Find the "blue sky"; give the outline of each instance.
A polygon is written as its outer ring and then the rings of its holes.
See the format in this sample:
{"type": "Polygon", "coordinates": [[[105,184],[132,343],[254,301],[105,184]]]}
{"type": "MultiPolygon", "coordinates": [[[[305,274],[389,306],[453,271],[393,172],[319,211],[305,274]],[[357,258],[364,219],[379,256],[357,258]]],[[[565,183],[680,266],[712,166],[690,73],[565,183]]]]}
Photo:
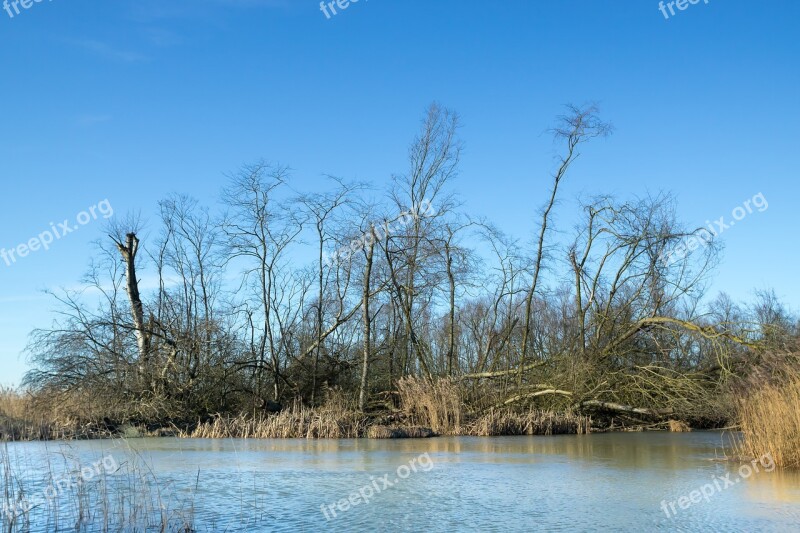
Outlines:
{"type": "MultiPolygon", "coordinates": [[[[608,192],[623,197],[668,191],[675,193],[681,218],[693,227],[725,215],[760,191],[770,203],[766,212],[753,214],[723,234],[726,257],[714,277],[714,288],[746,300],[756,288],[772,287],[794,307],[800,298],[793,268],[798,262],[796,210],[800,204],[798,177],[800,46],[796,38],[800,4],[795,1],[709,0],[665,19],[654,0],[615,2],[582,1],[362,0],[327,20],[316,0],[44,0],[12,17],[0,10],[0,106],[0,195],[0,248],[12,248],[107,198],[117,215],[134,210],[152,218],[158,200],[172,192],[186,192],[213,203],[230,172],[262,158],[293,167],[296,189],[322,188],[324,173],[386,185],[391,174],[404,171],[406,150],[427,105],[436,100],[462,114],[465,150],[460,179],[454,184],[467,212],[485,215],[511,233],[525,239],[532,231],[536,210],[544,200],[556,148],[545,131],[566,103],[600,102],[603,117],[615,124],[615,135],[586,148],[564,188],[558,218],[568,222],[577,196],[608,192]]],[[[41,290],[77,284],[92,254],[92,241],[103,236],[100,219],[9,266],[0,261],[0,383],[16,383],[26,368],[22,353],[29,330],[50,324],[54,304],[41,290]]]]}

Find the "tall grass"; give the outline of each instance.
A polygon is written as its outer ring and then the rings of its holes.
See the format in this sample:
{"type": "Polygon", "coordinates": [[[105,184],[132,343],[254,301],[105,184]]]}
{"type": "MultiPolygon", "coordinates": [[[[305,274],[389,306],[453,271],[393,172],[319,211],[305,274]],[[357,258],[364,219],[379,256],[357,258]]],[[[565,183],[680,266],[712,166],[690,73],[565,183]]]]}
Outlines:
{"type": "Polygon", "coordinates": [[[460,435],[462,431],[462,415],[463,403],[462,392],[458,384],[446,378],[433,381],[429,379],[418,377],[407,377],[399,380],[397,384],[401,407],[405,414],[413,425],[428,427],[438,434],[449,435],[460,435]]]}
{"type": "Polygon", "coordinates": [[[592,418],[572,413],[557,413],[532,409],[526,412],[515,412],[508,409],[491,409],[472,423],[469,428],[469,434],[477,436],[528,435],[581,434],[586,434],[590,432],[592,418]]]}
{"type": "Polygon", "coordinates": [[[319,438],[334,439],[359,438],[365,434],[367,426],[367,417],[334,401],[329,401],[321,408],[315,410],[296,402],[290,408],[271,415],[261,414],[254,416],[243,414],[236,416],[217,416],[212,421],[198,425],[194,430],[182,432],[180,438],[245,438],[264,439],[287,438],[319,438]]]}
{"type": "Polygon", "coordinates": [[[115,457],[113,470],[103,469],[96,477],[76,479],[76,473],[91,466],[63,447],[59,453],[47,453],[43,464],[37,464],[42,458],[12,452],[6,443],[0,450],[0,524],[3,532],[12,533],[30,531],[163,531],[187,532],[194,531],[192,506],[171,496],[168,485],[162,484],[141,456],[129,449],[118,449],[111,452],[115,457]]]}
{"type": "Polygon", "coordinates": [[[395,439],[418,438],[429,438],[437,435],[431,429],[417,426],[403,427],[393,427],[382,425],[369,426],[366,433],[366,437],[370,439],[395,439]]]}
{"type": "MultiPolygon", "coordinates": [[[[433,435],[450,436],[541,435],[588,432],[591,419],[572,413],[530,409],[526,411],[488,407],[493,403],[481,395],[480,408],[474,403],[475,391],[470,392],[458,382],[447,378],[435,380],[408,376],[397,381],[399,409],[367,414],[359,412],[353,399],[340,389],[327,389],[325,403],[319,407],[308,407],[298,400],[282,411],[271,415],[262,411],[239,413],[222,413],[196,424],[180,422],[180,427],[168,422],[163,427],[156,424],[146,427],[122,423],[116,418],[101,417],[102,411],[91,405],[79,418],[79,398],[63,400],[56,410],[50,408],[59,405],[55,398],[47,397],[44,401],[11,389],[0,389],[0,441],[51,440],[154,436],[178,436],[182,438],[231,438],[274,439],[288,438],[327,439],[372,438],[419,438],[433,435]]],[[[114,416],[114,409],[110,407],[108,416],[114,416]]]]}
{"type": "Polygon", "coordinates": [[[800,468],[800,372],[795,370],[785,381],[768,385],[750,394],[740,401],[738,408],[738,418],[743,438],[739,444],[739,452],[744,456],[755,458],[770,454],[778,467],[800,468]]]}
{"type": "Polygon", "coordinates": [[[0,416],[18,419],[24,419],[30,409],[30,403],[29,399],[15,389],[0,385],[0,416]]]}
{"type": "Polygon", "coordinates": [[[525,411],[516,411],[510,408],[492,408],[481,414],[468,415],[464,411],[464,400],[465,394],[458,382],[447,379],[432,381],[424,378],[411,377],[401,379],[398,383],[401,408],[410,423],[417,426],[429,427],[438,434],[456,436],[460,435],[481,436],[577,434],[589,434],[592,418],[569,412],[558,413],[551,411],[532,409],[525,411]]]}
{"type": "Polygon", "coordinates": [[[51,420],[46,420],[45,417],[36,415],[31,398],[14,389],[0,386],[0,441],[39,440],[49,440],[54,438],[65,437],[70,431],[66,428],[60,428],[51,420]]]}
{"type": "Polygon", "coordinates": [[[35,399],[30,395],[14,389],[0,386],[0,441],[64,440],[88,438],[96,438],[110,436],[97,427],[89,424],[81,423],[76,417],[57,412],[50,406],[38,405],[35,399]]]}
{"type": "Polygon", "coordinates": [[[692,431],[690,426],[684,422],[679,420],[671,420],[673,419],[667,421],[667,429],[671,432],[681,433],[684,432],[690,432],[692,431]]]}

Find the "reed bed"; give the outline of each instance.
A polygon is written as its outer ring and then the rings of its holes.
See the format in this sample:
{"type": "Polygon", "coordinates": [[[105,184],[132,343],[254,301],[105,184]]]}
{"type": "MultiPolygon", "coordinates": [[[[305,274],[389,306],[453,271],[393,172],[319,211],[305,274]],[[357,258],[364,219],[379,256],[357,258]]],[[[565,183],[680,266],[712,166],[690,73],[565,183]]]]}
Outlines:
{"type": "Polygon", "coordinates": [[[757,458],[770,454],[777,467],[800,468],[800,373],[794,370],[792,375],[782,382],[774,384],[769,384],[741,400],[738,407],[738,416],[742,437],[738,444],[738,452],[742,457],[757,458]]]}
{"type": "Polygon", "coordinates": [[[670,432],[691,432],[692,430],[689,425],[682,421],[676,420],[669,420],[667,423],[667,427],[670,432]]]}
{"type": "Polygon", "coordinates": [[[37,404],[31,396],[14,389],[0,386],[0,441],[4,442],[15,441],[36,441],[69,440],[110,437],[111,433],[94,424],[79,421],[76,417],[67,415],[63,413],[57,413],[52,410],[37,404]]]}
{"type": "Polygon", "coordinates": [[[217,416],[211,421],[200,424],[193,430],[181,432],[179,436],[183,438],[205,438],[216,439],[220,438],[269,439],[286,438],[335,439],[358,438],[365,434],[367,426],[367,418],[358,412],[326,406],[318,410],[314,410],[296,402],[292,407],[276,414],[251,416],[242,414],[237,416],[217,416]]]}
{"type": "Polygon", "coordinates": [[[52,440],[62,438],[70,438],[79,429],[71,424],[62,425],[36,414],[30,398],[14,389],[0,386],[0,441],[47,440],[52,440]]]}
{"type": "Polygon", "coordinates": [[[400,400],[401,408],[412,425],[427,427],[438,434],[447,435],[460,435],[462,431],[462,421],[463,395],[458,383],[446,378],[433,381],[429,379],[417,377],[407,377],[399,380],[397,384],[400,400]]]}
{"type": "Polygon", "coordinates": [[[452,436],[465,435],[478,436],[530,435],[579,434],[590,433],[591,418],[568,412],[559,412],[531,409],[524,411],[516,411],[509,408],[491,408],[482,414],[468,415],[464,412],[464,392],[458,382],[447,379],[441,379],[434,382],[424,378],[410,377],[399,380],[398,385],[401,408],[407,420],[413,425],[431,428],[436,434],[452,436]]]}
{"type": "Polygon", "coordinates": [[[431,429],[417,426],[405,427],[392,427],[381,425],[369,426],[366,433],[366,437],[372,439],[395,439],[418,438],[429,438],[437,435],[431,429]]]}
{"type": "Polygon", "coordinates": [[[591,419],[571,413],[530,409],[525,412],[504,407],[468,411],[467,393],[458,382],[446,378],[434,381],[425,378],[409,377],[397,381],[399,410],[367,414],[358,411],[352,398],[339,389],[327,390],[325,404],[315,408],[308,407],[298,400],[279,413],[222,413],[194,424],[180,423],[180,427],[167,422],[165,427],[153,424],[147,427],[115,422],[105,418],[100,422],[80,421],[71,415],[73,408],[53,412],[20,393],[10,389],[0,389],[0,441],[57,440],[175,436],[182,438],[220,439],[225,438],[266,439],[300,438],[313,439],[388,438],[424,438],[434,436],[459,436],[542,435],[588,433],[591,419]]]}
{"type": "Polygon", "coordinates": [[[570,412],[562,413],[532,409],[526,412],[517,412],[504,408],[493,409],[481,416],[471,424],[467,433],[474,436],[534,435],[579,434],[588,434],[591,430],[591,417],[575,414],[570,412]]]}

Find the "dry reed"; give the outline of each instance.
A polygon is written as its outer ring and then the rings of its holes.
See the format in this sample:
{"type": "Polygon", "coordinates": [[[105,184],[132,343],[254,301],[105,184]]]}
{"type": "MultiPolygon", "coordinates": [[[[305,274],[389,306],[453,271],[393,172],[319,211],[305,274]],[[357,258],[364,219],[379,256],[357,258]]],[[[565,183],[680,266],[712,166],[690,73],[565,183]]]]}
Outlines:
{"type": "Polygon", "coordinates": [[[667,424],[668,424],[668,428],[670,432],[692,432],[691,428],[685,422],[677,420],[669,420],[667,424]]]}
{"type": "Polygon", "coordinates": [[[742,457],[759,458],[769,453],[778,467],[800,468],[800,375],[796,372],[783,383],[768,385],[741,400],[738,407],[738,417],[743,438],[738,444],[738,451],[742,457]]]}
{"type": "Polygon", "coordinates": [[[181,432],[180,436],[184,438],[242,438],[265,439],[282,438],[333,439],[358,438],[365,433],[367,422],[366,417],[354,411],[333,407],[328,404],[324,407],[316,410],[304,406],[297,401],[292,407],[275,414],[268,415],[260,414],[256,416],[240,415],[231,417],[217,416],[212,421],[200,424],[193,430],[188,432],[181,432]]]}
{"type": "Polygon", "coordinates": [[[407,377],[399,380],[397,384],[400,397],[401,408],[413,425],[428,427],[437,434],[448,435],[460,435],[462,431],[462,409],[463,405],[462,392],[458,384],[446,378],[433,381],[429,379],[416,377],[407,377]]]}
{"type": "Polygon", "coordinates": [[[89,422],[86,416],[82,419],[74,414],[86,409],[86,404],[81,402],[81,398],[49,397],[45,395],[36,396],[10,388],[0,387],[0,441],[41,441],[107,438],[112,436],[112,432],[100,424],[89,422]]]}
{"type": "Polygon", "coordinates": [[[515,412],[508,409],[491,409],[470,425],[468,434],[476,436],[533,435],[580,434],[589,434],[591,427],[591,418],[569,412],[565,413],[558,413],[533,409],[526,412],[515,412]]]}
{"type": "MultiPolygon", "coordinates": [[[[105,459],[101,460],[104,467],[96,477],[88,478],[84,472],[92,469],[65,445],[57,452],[48,455],[41,466],[31,465],[41,459],[10,451],[7,445],[0,447],[0,503],[2,507],[0,525],[3,532],[48,531],[68,530],[83,531],[167,531],[184,532],[194,531],[191,506],[169,494],[168,487],[157,478],[152,469],[139,454],[130,449],[107,449],[107,457],[112,459],[107,469],[105,459]],[[76,472],[80,472],[81,481],[76,481],[76,472]]],[[[191,499],[192,491],[183,493],[191,499]]]]}
{"type": "Polygon", "coordinates": [[[431,429],[417,426],[407,427],[392,427],[381,425],[376,425],[368,428],[366,434],[367,438],[374,439],[394,439],[417,438],[429,438],[436,435],[431,429]]]}

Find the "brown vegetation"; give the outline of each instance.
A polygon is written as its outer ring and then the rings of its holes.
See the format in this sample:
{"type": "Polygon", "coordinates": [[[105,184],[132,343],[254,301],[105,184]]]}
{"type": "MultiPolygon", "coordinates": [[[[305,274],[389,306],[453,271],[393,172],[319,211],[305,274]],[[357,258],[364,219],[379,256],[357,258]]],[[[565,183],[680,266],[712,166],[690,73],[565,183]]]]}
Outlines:
{"type": "Polygon", "coordinates": [[[59,419],[51,413],[39,410],[31,397],[11,388],[0,387],[0,441],[43,440],[50,440],[79,438],[83,435],[82,428],[75,419],[59,419]]]}
{"type": "Polygon", "coordinates": [[[469,434],[477,436],[528,435],[586,434],[591,431],[591,417],[570,413],[556,413],[537,410],[532,409],[526,412],[515,412],[505,408],[491,410],[472,423],[469,428],[469,434]]]}
{"type": "Polygon", "coordinates": [[[691,432],[691,429],[685,422],[677,420],[668,420],[668,427],[670,432],[691,432]]]}
{"type": "Polygon", "coordinates": [[[777,467],[800,468],[800,371],[795,368],[784,370],[783,375],[777,382],[769,383],[752,391],[738,403],[738,418],[743,439],[738,443],[738,451],[741,456],[749,458],[760,458],[769,453],[777,467]]]}
{"type": "Polygon", "coordinates": [[[410,376],[399,380],[397,385],[401,407],[411,424],[430,428],[438,434],[453,435],[461,434],[462,411],[463,405],[460,388],[452,381],[446,378],[437,380],[410,376]]]}
{"type": "Polygon", "coordinates": [[[217,416],[212,421],[200,424],[190,432],[181,432],[180,436],[186,438],[254,438],[259,439],[282,438],[318,438],[337,439],[362,437],[366,429],[366,419],[362,414],[352,411],[338,411],[328,408],[314,410],[296,402],[291,408],[272,415],[259,415],[255,417],[240,415],[233,417],[217,416]]]}
{"type": "Polygon", "coordinates": [[[380,425],[376,425],[368,427],[366,437],[372,439],[396,439],[419,438],[429,438],[437,435],[429,428],[413,426],[407,427],[392,427],[380,425]]]}

